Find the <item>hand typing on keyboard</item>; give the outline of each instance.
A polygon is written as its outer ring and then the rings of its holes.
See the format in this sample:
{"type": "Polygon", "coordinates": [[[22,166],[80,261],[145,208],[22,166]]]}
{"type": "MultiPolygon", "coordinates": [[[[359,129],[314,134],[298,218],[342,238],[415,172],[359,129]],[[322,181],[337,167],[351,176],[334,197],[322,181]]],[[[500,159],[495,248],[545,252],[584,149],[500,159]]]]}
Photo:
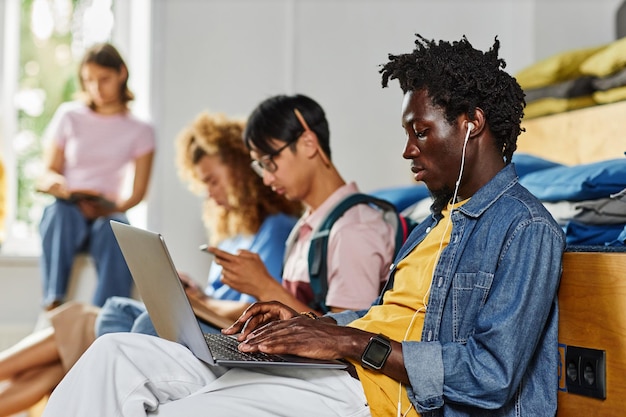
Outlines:
{"type": "Polygon", "coordinates": [[[223,334],[235,336],[240,343],[238,349],[246,353],[261,352],[269,354],[290,354],[315,359],[321,359],[325,360],[347,358],[360,359],[360,352],[356,352],[352,340],[356,339],[365,346],[369,341],[371,334],[357,329],[337,325],[333,319],[326,317],[319,319],[313,319],[306,315],[302,315],[294,310],[278,302],[257,302],[252,305],[229,327],[222,330],[223,334]]]}

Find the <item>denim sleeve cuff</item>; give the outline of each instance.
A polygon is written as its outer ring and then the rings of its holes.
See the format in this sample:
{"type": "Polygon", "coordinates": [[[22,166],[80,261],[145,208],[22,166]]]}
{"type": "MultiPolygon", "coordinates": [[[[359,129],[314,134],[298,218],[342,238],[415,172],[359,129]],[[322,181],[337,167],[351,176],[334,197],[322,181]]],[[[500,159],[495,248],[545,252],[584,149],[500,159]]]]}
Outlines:
{"type": "Polygon", "coordinates": [[[444,369],[442,355],[442,345],[438,342],[402,342],[404,365],[408,375],[411,385],[407,389],[409,399],[420,414],[440,408],[444,406],[443,397],[444,369]]]}
{"type": "Polygon", "coordinates": [[[348,310],[342,312],[336,313],[328,313],[324,315],[331,318],[332,318],[336,321],[339,326],[344,326],[361,317],[357,312],[348,310]]]}

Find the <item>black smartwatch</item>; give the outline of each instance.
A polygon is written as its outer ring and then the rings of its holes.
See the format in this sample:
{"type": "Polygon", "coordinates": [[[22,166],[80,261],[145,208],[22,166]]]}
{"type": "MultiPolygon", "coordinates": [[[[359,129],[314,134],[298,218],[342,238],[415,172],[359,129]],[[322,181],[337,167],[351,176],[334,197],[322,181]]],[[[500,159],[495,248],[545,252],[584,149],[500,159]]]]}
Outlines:
{"type": "Polygon", "coordinates": [[[384,365],[392,349],[390,340],[385,336],[380,334],[370,338],[369,342],[364,351],[361,358],[361,363],[364,368],[375,370],[380,370],[384,365]]]}

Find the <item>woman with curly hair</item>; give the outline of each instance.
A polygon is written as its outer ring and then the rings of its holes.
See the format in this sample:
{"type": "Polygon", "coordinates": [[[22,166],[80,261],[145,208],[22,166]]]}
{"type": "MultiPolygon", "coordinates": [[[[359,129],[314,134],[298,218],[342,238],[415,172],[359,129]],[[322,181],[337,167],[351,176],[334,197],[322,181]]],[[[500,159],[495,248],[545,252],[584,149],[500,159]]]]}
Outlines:
{"type": "MultiPolygon", "coordinates": [[[[203,113],[177,137],[177,164],[180,178],[197,194],[207,193],[203,211],[203,219],[209,235],[209,243],[230,252],[245,250],[257,253],[274,277],[280,280],[286,238],[303,209],[300,203],[291,202],[267,188],[250,167],[251,160],[242,138],[244,122],[228,118],[221,114],[203,113]]],[[[0,416],[8,416],[31,407],[51,392],[100,332],[115,331],[131,331],[135,318],[145,311],[142,304],[130,298],[116,297],[109,299],[102,308],[75,302],[68,302],[47,313],[52,326],[30,335],[12,347],[0,353],[0,416]]],[[[214,310],[234,320],[254,299],[246,294],[241,294],[220,282],[221,267],[214,262],[210,268],[208,283],[204,292],[188,277],[181,273],[181,278],[194,298],[214,310]]]]}

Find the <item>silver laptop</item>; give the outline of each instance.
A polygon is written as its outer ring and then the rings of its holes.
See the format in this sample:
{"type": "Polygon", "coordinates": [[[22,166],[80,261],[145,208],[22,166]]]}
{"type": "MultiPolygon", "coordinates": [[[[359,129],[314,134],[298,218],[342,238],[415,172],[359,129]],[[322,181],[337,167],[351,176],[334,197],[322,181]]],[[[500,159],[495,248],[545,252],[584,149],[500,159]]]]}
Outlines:
{"type": "Polygon", "coordinates": [[[346,368],[346,363],[336,360],[324,361],[288,355],[249,354],[237,351],[237,342],[234,337],[218,334],[203,334],[186,294],[163,238],[160,234],[148,231],[111,220],[111,226],[136,285],[159,337],[185,345],[194,355],[204,362],[211,365],[236,366],[306,366],[320,368],[346,368]]]}

